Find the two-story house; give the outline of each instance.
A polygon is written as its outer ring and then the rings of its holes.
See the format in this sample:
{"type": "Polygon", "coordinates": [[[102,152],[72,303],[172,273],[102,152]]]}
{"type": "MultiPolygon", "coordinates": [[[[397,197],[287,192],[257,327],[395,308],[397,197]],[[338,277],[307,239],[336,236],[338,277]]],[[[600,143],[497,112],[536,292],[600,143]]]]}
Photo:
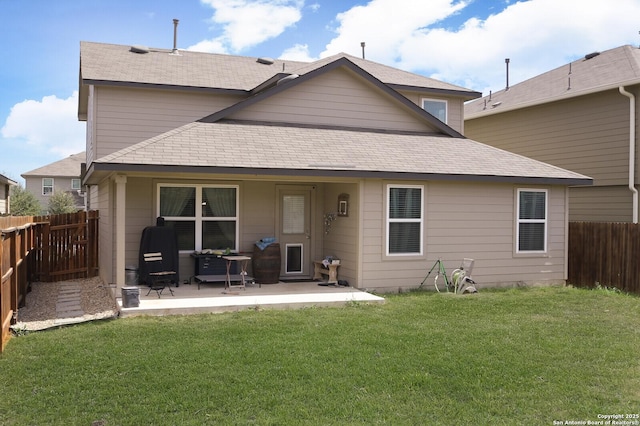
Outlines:
{"type": "Polygon", "coordinates": [[[160,217],[178,232],[181,278],[193,275],[192,251],[223,248],[251,253],[257,240],[274,236],[282,248],[280,279],[297,280],[311,278],[313,261],[331,255],[341,259],[340,276],[356,288],[389,291],[418,287],[435,260],[441,257],[447,268],[457,268],[464,257],[476,259],[473,277],[484,285],[542,284],[563,283],[566,278],[568,186],[592,183],[588,177],[464,138],[463,103],[480,95],[473,91],[342,53],[310,63],[86,42],[81,42],[79,119],[87,122],[87,167],[82,183],[88,186],[89,208],[100,210],[100,273],[105,281],[124,285],[126,265],[137,264],[141,232],[160,217]]]}
{"type": "Polygon", "coordinates": [[[60,191],[69,193],[73,198],[77,209],[82,211],[85,207],[85,194],[81,183],[82,165],[86,160],[86,153],[83,151],[22,174],[21,175],[25,180],[25,189],[33,194],[40,203],[43,212],[47,213],[50,198],[54,193],[60,191]]]}
{"type": "Polygon", "coordinates": [[[8,215],[11,213],[10,208],[10,190],[12,186],[16,186],[17,183],[1,174],[0,175],[0,215],[8,215]]]}
{"type": "Polygon", "coordinates": [[[640,49],[628,45],[601,52],[594,52],[560,67],[466,104],[465,109],[465,134],[475,140],[590,176],[594,179],[594,185],[571,187],[569,191],[570,199],[569,216],[571,221],[638,222],[638,183],[640,175],[637,146],[640,111],[637,106],[640,93],[640,49]]]}

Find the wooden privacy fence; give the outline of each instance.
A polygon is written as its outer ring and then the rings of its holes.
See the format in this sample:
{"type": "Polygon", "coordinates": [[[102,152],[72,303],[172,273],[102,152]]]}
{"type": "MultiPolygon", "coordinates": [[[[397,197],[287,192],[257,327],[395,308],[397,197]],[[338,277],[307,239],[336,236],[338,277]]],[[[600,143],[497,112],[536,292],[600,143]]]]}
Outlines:
{"type": "Polygon", "coordinates": [[[1,330],[0,353],[4,350],[5,345],[10,336],[10,326],[14,320],[19,305],[23,304],[27,293],[28,277],[28,268],[27,264],[33,252],[34,245],[33,230],[33,219],[29,217],[2,217],[0,221],[0,312],[1,330]]]}
{"type": "Polygon", "coordinates": [[[76,213],[35,217],[34,220],[41,231],[36,233],[36,257],[32,274],[33,280],[48,282],[97,276],[98,269],[98,211],[81,211],[76,213]]]}
{"type": "Polygon", "coordinates": [[[569,242],[568,283],[580,287],[594,287],[598,285],[605,287],[614,287],[620,290],[630,293],[640,294],[640,224],[623,223],[569,222],[569,242]]]}
{"type": "Polygon", "coordinates": [[[46,216],[26,217],[0,217],[0,319],[2,327],[0,353],[10,335],[10,325],[15,321],[18,308],[25,305],[29,284],[33,281],[56,281],[97,276],[98,270],[98,223],[99,215],[97,211],[81,211],[76,213],[46,216]]]}

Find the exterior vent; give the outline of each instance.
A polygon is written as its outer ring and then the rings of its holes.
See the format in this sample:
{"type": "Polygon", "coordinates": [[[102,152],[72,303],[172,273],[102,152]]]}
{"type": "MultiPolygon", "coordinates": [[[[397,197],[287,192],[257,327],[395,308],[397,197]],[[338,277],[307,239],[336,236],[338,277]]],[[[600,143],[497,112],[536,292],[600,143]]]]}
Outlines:
{"type": "Polygon", "coordinates": [[[257,62],[262,64],[271,65],[275,63],[274,59],[267,57],[261,57],[257,59],[257,62]]]}
{"type": "Polygon", "coordinates": [[[600,52],[595,52],[585,55],[585,60],[589,60],[600,55],[600,52]]]}
{"type": "Polygon", "coordinates": [[[276,85],[278,85],[286,83],[295,79],[299,77],[299,75],[297,74],[291,74],[277,81],[276,85]]]}
{"type": "Polygon", "coordinates": [[[150,52],[148,51],[150,51],[148,47],[140,45],[134,45],[130,47],[130,52],[141,54],[145,54],[150,52]]]}

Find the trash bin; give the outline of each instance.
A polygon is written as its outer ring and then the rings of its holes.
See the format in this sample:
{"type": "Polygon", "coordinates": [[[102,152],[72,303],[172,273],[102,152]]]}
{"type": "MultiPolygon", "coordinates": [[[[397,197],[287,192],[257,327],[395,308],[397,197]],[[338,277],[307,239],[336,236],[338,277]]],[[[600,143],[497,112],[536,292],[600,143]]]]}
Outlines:
{"type": "Polygon", "coordinates": [[[139,287],[122,287],[122,306],[125,308],[139,307],[139,287]]]}
{"type": "Polygon", "coordinates": [[[134,286],[138,285],[138,268],[134,266],[129,266],[125,267],[125,284],[128,286],[134,286]]]}

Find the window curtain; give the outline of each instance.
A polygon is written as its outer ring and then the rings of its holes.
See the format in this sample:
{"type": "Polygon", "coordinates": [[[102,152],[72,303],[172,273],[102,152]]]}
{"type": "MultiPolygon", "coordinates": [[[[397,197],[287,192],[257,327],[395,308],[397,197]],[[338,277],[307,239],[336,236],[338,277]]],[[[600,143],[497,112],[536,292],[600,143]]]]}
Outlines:
{"type": "Polygon", "coordinates": [[[202,199],[202,217],[236,217],[236,188],[203,188],[202,199]]]}
{"type": "Polygon", "coordinates": [[[160,216],[179,217],[195,217],[195,188],[191,187],[160,187],[160,216]]]}
{"type": "Polygon", "coordinates": [[[232,249],[236,249],[236,207],[237,193],[236,188],[202,188],[202,218],[227,218],[231,220],[214,220],[208,219],[203,221],[202,226],[202,240],[203,248],[224,249],[228,248],[232,249]]]}

